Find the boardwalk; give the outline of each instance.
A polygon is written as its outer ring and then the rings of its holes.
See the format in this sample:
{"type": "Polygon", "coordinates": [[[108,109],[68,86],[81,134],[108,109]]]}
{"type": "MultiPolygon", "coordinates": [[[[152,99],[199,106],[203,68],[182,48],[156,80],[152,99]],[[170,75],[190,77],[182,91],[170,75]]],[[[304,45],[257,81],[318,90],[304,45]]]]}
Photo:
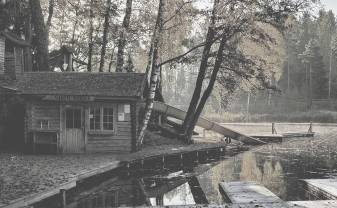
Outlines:
{"type": "Polygon", "coordinates": [[[265,187],[253,182],[243,182],[240,181],[236,182],[224,182],[220,183],[220,190],[224,197],[226,202],[235,204],[256,203],[282,203],[282,200],[277,196],[265,187]]]}

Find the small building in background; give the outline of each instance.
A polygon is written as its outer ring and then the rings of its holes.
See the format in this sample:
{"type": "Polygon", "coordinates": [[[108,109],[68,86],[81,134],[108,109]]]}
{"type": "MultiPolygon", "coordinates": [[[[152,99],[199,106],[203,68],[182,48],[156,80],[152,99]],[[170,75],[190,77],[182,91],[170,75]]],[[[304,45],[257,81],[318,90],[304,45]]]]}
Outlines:
{"type": "MultiPolygon", "coordinates": [[[[146,82],[146,74],[138,73],[99,73],[77,72],[32,72],[25,66],[24,49],[29,44],[18,44],[19,37],[14,40],[3,34],[0,37],[0,97],[1,115],[0,119],[1,144],[7,148],[20,146],[20,150],[27,152],[42,153],[70,153],[103,152],[126,153],[136,150],[136,142],[138,131],[138,119],[140,107],[143,100],[143,93],[146,82]],[[8,118],[14,121],[8,122],[8,118]]],[[[54,63],[69,63],[70,69],[72,68],[72,57],[64,50],[59,57],[64,57],[60,60],[54,63]]]]}
{"type": "Polygon", "coordinates": [[[55,50],[49,53],[49,60],[50,66],[52,71],[77,71],[82,67],[87,67],[87,63],[78,59],[74,57],[74,53],[75,53],[74,49],[68,46],[62,46],[59,50],[55,50]]]}

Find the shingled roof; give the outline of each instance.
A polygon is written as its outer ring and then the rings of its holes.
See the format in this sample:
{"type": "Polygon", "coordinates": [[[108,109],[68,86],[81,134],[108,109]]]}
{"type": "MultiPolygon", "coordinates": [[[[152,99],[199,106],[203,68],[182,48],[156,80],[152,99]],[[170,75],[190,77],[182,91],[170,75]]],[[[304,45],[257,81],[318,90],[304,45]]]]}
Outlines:
{"type": "Polygon", "coordinates": [[[104,73],[70,72],[29,72],[23,74],[17,82],[16,87],[19,93],[30,95],[75,95],[98,96],[121,97],[141,97],[145,86],[146,75],[142,73],[104,73]]]}

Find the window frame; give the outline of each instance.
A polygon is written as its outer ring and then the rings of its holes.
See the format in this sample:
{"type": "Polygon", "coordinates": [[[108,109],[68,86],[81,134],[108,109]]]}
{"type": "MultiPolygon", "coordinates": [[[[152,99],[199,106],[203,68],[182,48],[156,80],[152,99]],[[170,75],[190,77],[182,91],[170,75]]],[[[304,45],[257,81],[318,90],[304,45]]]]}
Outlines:
{"type": "Polygon", "coordinates": [[[130,103],[120,103],[122,104],[118,104],[117,107],[117,121],[120,122],[131,122],[132,118],[131,120],[132,107],[130,103]],[[119,118],[119,114],[122,113],[124,114],[124,120],[120,120],[119,118]],[[126,113],[125,110],[125,106],[128,105],[129,107],[129,113],[126,113]],[[129,116],[127,120],[125,118],[125,114],[129,114],[129,116]],[[119,111],[120,107],[121,106],[122,106],[123,112],[121,112],[119,111]]]}
{"type": "Polygon", "coordinates": [[[88,113],[89,121],[89,131],[92,132],[102,132],[111,133],[115,133],[117,128],[116,127],[117,123],[116,122],[117,120],[116,115],[116,107],[117,105],[113,104],[115,105],[104,105],[90,106],[89,109],[88,113]],[[91,125],[90,120],[91,122],[90,113],[92,109],[99,109],[100,119],[99,125],[99,129],[91,129],[91,125]],[[104,110],[105,108],[112,109],[113,114],[112,115],[112,123],[113,129],[104,129],[104,110]]]}
{"type": "Polygon", "coordinates": [[[47,119],[39,119],[38,122],[39,129],[50,129],[50,121],[47,119]],[[42,124],[44,124],[45,121],[47,125],[46,126],[42,124]]]}

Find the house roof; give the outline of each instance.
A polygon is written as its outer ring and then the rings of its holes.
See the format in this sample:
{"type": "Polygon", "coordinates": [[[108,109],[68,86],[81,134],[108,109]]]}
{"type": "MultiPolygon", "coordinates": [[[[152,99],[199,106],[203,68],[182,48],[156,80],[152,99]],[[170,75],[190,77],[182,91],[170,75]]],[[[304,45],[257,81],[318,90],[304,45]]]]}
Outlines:
{"type": "Polygon", "coordinates": [[[27,72],[22,74],[15,86],[20,94],[33,95],[75,95],[96,96],[119,97],[141,97],[145,86],[146,75],[142,73],[99,73],[77,72],[27,72]]]}

